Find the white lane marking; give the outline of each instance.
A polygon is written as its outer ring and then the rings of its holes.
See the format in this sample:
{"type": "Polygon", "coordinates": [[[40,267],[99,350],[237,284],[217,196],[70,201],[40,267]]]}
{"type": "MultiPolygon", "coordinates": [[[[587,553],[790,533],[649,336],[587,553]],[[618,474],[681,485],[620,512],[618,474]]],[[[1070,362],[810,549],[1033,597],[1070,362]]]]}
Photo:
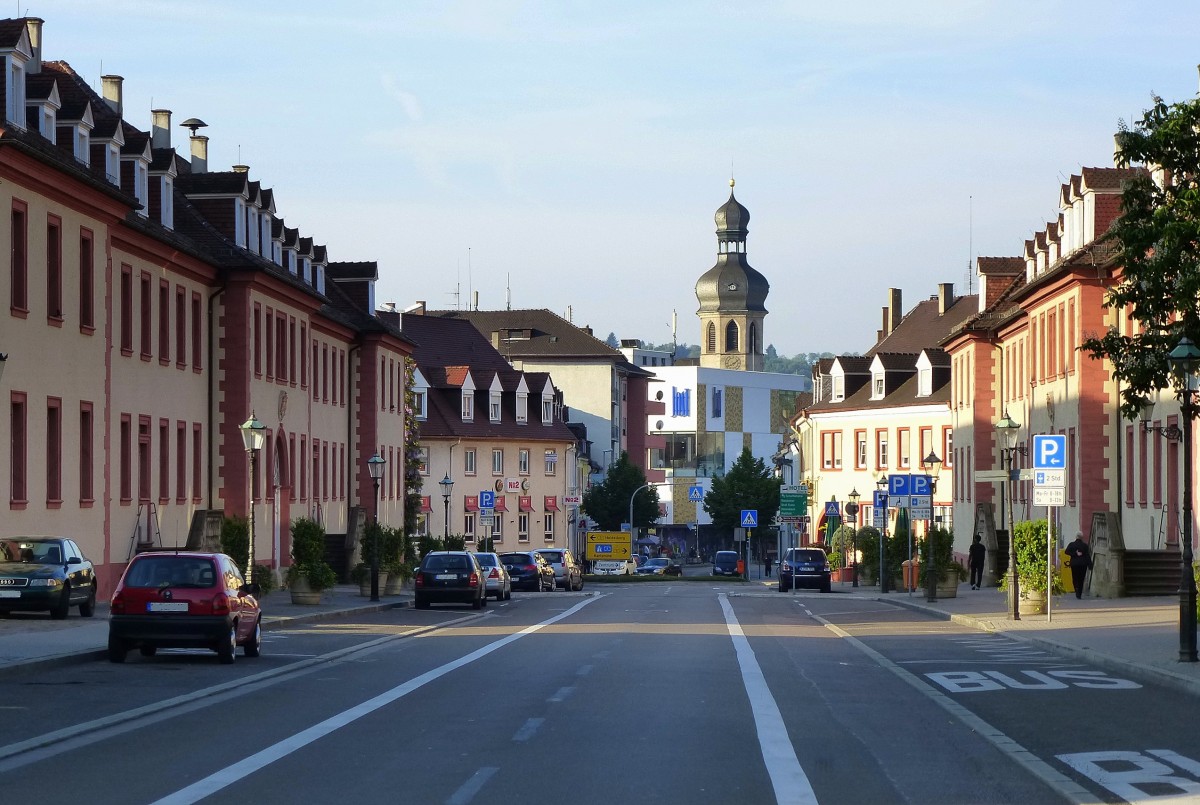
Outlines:
{"type": "Polygon", "coordinates": [[[483,767],[476,772],[446,801],[448,805],[467,805],[479,792],[487,781],[499,770],[495,767],[483,767]]]}
{"type": "Polygon", "coordinates": [[[754,654],[726,595],[722,593],[719,597],[729,633],[733,642],[744,685],[750,702],[763,758],[775,792],[777,802],[801,805],[816,805],[817,799],[809,781],[799,762],[776,702],[771,694],[754,654]]]}
{"type": "Polygon", "coordinates": [[[541,718],[529,718],[514,735],[512,739],[515,742],[524,742],[530,740],[546,719],[541,718]]]}
{"type": "Polygon", "coordinates": [[[574,686],[567,686],[559,689],[553,696],[548,699],[549,702],[554,702],[556,703],[564,701],[572,695],[575,690],[574,686]]]}
{"type": "Polygon", "coordinates": [[[399,699],[455,670],[470,664],[505,646],[566,618],[603,596],[584,598],[578,604],[563,612],[498,640],[459,658],[411,679],[400,685],[241,760],[157,801],[166,805],[188,805],[210,796],[274,762],[399,699]]]}
{"type": "Polygon", "coordinates": [[[838,626],[827,621],[818,614],[814,618],[835,634],[844,639],[863,653],[925,695],[1012,759],[1063,796],[1068,801],[1077,805],[1094,802],[1094,795],[1071,779],[1054,768],[998,729],[923,680],[882,655],[838,626]]]}

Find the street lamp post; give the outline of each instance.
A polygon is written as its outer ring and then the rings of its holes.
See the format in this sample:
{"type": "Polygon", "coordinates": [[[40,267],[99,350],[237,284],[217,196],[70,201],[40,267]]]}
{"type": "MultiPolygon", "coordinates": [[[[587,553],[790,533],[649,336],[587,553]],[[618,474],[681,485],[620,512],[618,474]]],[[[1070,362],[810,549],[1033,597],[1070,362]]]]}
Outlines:
{"type": "Polygon", "coordinates": [[[1025,452],[1024,445],[1018,445],[1018,435],[1021,425],[1010,417],[1006,410],[1004,416],[994,427],[1001,438],[1002,462],[1008,471],[1008,479],[1005,486],[1007,502],[1009,525],[1008,541],[1009,545],[1009,583],[1011,595],[1011,620],[1020,620],[1019,605],[1019,582],[1016,563],[1015,534],[1015,526],[1013,510],[1013,499],[1015,495],[1009,486],[1015,479],[1016,474],[1013,468],[1016,454],[1025,452]]]}
{"type": "Polygon", "coordinates": [[[449,528],[449,508],[454,482],[447,473],[443,479],[438,482],[442,489],[442,493],[444,504],[444,534],[443,549],[448,544],[449,528]]]}
{"type": "Polygon", "coordinates": [[[859,503],[860,495],[854,487],[848,495],[848,501],[845,507],[846,517],[848,525],[853,520],[853,525],[851,534],[852,538],[851,569],[852,567],[852,587],[858,587],[857,564],[857,546],[856,542],[857,534],[857,515],[859,511],[859,503]]]}
{"type": "MultiPolygon", "coordinates": [[[[937,599],[937,573],[936,558],[934,548],[934,536],[932,527],[928,527],[926,531],[927,576],[926,591],[926,601],[935,603],[937,599]]],[[[943,464],[942,459],[931,449],[930,453],[922,460],[922,465],[931,480],[931,519],[932,515],[933,496],[935,498],[937,481],[943,464]]],[[[932,518],[929,525],[932,526],[932,518]]]]}
{"type": "Polygon", "coordinates": [[[1200,378],[1196,375],[1200,364],[1200,350],[1186,335],[1169,354],[1168,361],[1177,376],[1182,375],[1183,382],[1178,391],[1183,421],[1184,468],[1183,473],[1183,528],[1181,554],[1179,649],[1179,662],[1197,662],[1197,594],[1193,566],[1193,514],[1192,421],[1198,410],[1197,395],[1200,390],[1200,378]]]}
{"type": "MultiPolygon", "coordinates": [[[[879,532],[879,568],[880,592],[885,593],[889,591],[887,580],[884,575],[885,563],[885,553],[888,518],[888,512],[885,508],[882,519],[883,525],[879,532]]],[[[876,479],[876,485],[879,491],[886,496],[889,489],[888,475],[886,471],[881,471],[876,479]]]]}
{"type": "Polygon", "coordinates": [[[374,508],[372,526],[371,555],[371,592],[370,601],[379,602],[379,541],[378,512],[380,483],[386,461],[377,453],[367,460],[368,471],[374,487],[374,508]]]}
{"type": "Polygon", "coordinates": [[[248,512],[248,558],[246,576],[247,584],[253,583],[255,563],[255,511],[254,504],[256,459],[258,452],[264,447],[266,427],[256,417],[252,410],[250,418],[239,426],[244,445],[248,455],[249,471],[247,508],[248,512]]]}

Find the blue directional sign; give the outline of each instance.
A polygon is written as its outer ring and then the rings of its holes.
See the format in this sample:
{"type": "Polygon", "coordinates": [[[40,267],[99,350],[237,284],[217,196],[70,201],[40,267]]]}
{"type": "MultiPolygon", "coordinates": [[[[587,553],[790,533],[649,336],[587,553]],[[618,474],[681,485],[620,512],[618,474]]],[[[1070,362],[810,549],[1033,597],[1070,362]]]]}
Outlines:
{"type": "Polygon", "coordinates": [[[704,496],[703,487],[699,485],[690,485],[688,488],[688,500],[691,502],[702,502],[704,496]]]}
{"type": "Polygon", "coordinates": [[[841,509],[840,502],[834,500],[825,502],[824,511],[826,517],[840,517],[841,513],[841,509]]]}
{"type": "Polygon", "coordinates": [[[750,528],[757,527],[757,510],[741,510],[740,525],[744,528],[750,528]]]}
{"type": "Polygon", "coordinates": [[[909,476],[910,482],[909,486],[910,490],[909,494],[913,496],[927,496],[932,494],[932,481],[931,476],[914,474],[909,476]]]}
{"type": "Polygon", "coordinates": [[[484,490],[479,493],[479,507],[482,509],[495,509],[495,492],[492,490],[484,490]]]}
{"type": "Polygon", "coordinates": [[[1066,435],[1038,434],[1033,436],[1033,469],[1066,469],[1066,435]]]}

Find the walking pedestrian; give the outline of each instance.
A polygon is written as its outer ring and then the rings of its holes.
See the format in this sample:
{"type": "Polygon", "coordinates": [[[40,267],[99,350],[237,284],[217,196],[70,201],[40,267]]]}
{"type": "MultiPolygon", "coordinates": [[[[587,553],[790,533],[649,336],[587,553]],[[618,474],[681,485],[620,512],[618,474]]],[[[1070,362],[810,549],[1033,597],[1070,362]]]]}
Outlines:
{"type": "Polygon", "coordinates": [[[1066,547],[1067,559],[1072,575],[1072,580],[1076,598],[1081,600],[1086,573],[1092,564],[1088,544],[1083,540],[1081,532],[1077,532],[1075,540],[1066,547]]]}
{"type": "Polygon", "coordinates": [[[980,534],[975,534],[968,551],[968,561],[970,572],[971,590],[977,590],[981,588],[986,556],[986,547],[982,544],[980,534]]]}

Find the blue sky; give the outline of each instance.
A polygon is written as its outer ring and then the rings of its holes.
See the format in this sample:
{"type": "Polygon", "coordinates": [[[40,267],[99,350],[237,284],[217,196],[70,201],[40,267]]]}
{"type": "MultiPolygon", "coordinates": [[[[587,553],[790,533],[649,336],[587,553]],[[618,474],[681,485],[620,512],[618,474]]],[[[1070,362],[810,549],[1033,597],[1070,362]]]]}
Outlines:
{"type": "MultiPolygon", "coordinates": [[[[548,308],[604,335],[668,342],[676,310],[679,342],[699,342],[694,282],[716,259],[713,211],[726,200],[732,169],[738,199],[751,211],[748,257],[772,284],[763,339],[783,353],[865,351],[873,342],[889,287],[903,288],[906,310],[947,281],[963,293],[973,256],[1020,255],[1025,240],[1057,216],[1058,186],[1083,166],[1110,166],[1116,122],[1138,117],[1154,92],[1173,102],[1196,95],[1200,5],[1193,1],[1023,0],[692,2],[516,2],[225,2],[43,0],[19,4],[20,12],[45,18],[44,57],[65,60],[98,87],[102,72],[124,75],[126,119],[149,130],[151,107],[207,121],[212,170],[241,162],[276,195],[278,211],[291,226],[327,245],[333,260],[378,260],[377,301],[466,308],[474,291],[485,309],[524,307],[548,308]]],[[[175,126],[174,145],[186,154],[186,131],[175,126]]]]}

